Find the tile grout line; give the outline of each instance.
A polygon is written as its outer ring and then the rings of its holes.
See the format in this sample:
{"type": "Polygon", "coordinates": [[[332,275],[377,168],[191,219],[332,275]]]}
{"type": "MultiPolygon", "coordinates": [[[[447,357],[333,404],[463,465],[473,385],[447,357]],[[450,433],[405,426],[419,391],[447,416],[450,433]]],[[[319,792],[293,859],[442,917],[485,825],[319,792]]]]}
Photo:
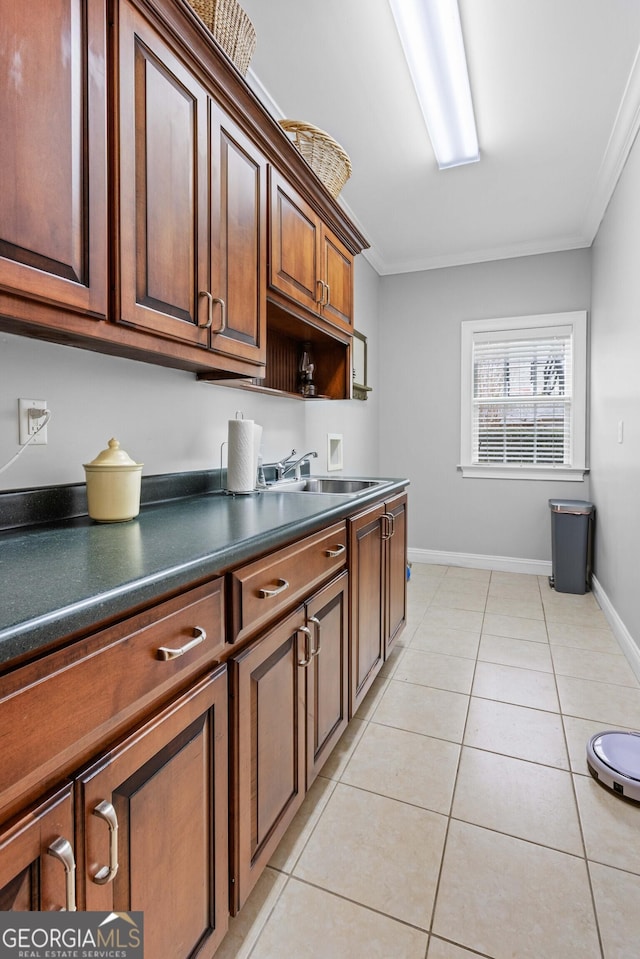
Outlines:
{"type": "MultiPolygon", "coordinates": [[[[429,935],[429,942],[434,934],[433,927],[437,906],[450,828],[453,819],[452,812],[458,780],[471,701],[473,687],[477,665],[486,608],[486,598],[485,600],[485,610],[482,614],[482,619],[474,663],[473,673],[468,696],[464,722],[462,728],[460,746],[451,795],[447,817],[447,821],[440,859],[431,912],[428,931],[429,935]]],[[[490,585],[491,575],[488,580],[490,585]]]]}
{"type": "MultiPolygon", "coordinates": [[[[557,678],[558,676],[552,651],[550,647],[551,660],[553,672],[554,684],[558,701],[559,714],[562,728],[562,733],[569,766],[569,776],[583,853],[582,857],[585,864],[585,869],[589,890],[601,959],[606,959],[595,897],[589,865],[582,821],[576,788],[564,718],[564,713],[557,678]]],[[[549,630],[546,607],[542,598],[542,589],[538,580],[544,617],[545,629],[547,633],[547,639],[550,648],[549,630]]]]}

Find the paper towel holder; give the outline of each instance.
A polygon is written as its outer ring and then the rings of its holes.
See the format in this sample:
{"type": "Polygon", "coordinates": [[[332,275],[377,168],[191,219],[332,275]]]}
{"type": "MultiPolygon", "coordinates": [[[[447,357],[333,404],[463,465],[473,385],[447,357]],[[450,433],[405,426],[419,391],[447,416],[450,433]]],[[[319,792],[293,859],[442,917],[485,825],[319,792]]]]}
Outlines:
{"type": "MultiPolygon", "coordinates": [[[[222,478],[224,473],[223,458],[223,451],[225,446],[229,447],[228,439],[222,442],[220,448],[220,469],[221,489],[224,494],[230,496],[249,496],[262,491],[257,484],[257,469],[253,488],[245,490],[233,490],[226,488],[222,489],[222,478]]],[[[235,420],[244,420],[244,412],[240,410],[235,410],[235,420]]],[[[228,480],[228,469],[229,465],[227,456],[227,482],[228,480]]],[[[259,428],[261,433],[261,426],[259,428]]]]}

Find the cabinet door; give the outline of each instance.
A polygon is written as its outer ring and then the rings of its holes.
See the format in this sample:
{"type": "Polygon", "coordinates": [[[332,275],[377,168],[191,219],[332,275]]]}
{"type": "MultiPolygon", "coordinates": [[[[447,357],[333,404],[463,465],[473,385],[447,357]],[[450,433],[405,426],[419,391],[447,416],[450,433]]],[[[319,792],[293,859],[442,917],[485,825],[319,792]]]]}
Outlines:
{"type": "Polygon", "coordinates": [[[353,320],[353,257],[343,244],[327,229],[323,227],[322,236],[322,272],[321,276],[326,285],[322,302],[322,315],[333,324],[351,331],[353,320]]]}
{"type": "Polygon", "coordinates": [[[307,780],[307,790],[319,772],[346,727],[348,719],[348,573],[345,572],[313,597],[307,604],[307,626],[312,632],[311,660],[306,670],[307,747],[306,752],[307,780]]]}
{"type": "Polygon", "coordinates": [[[119,256],[121,296],[120,321],[168,338],[208,347],[207,304],[198,292],[208,290],[207,198],[207,92],[137,11],[122,2],[119,15],[120,203],[120,233],[119,256]]]}
{"type": "Polygon", "coordinates": [[[0,192],[0,286],[19,292],[21,297],[39,301],[39,312],[50,303],[104,318],[107,310],[106,138],[105,14],[102,0],[51,0],[38,6],[36,16],[32,4],[0,0],[0,46],[4,68],[0,91],[0,114],[3,132],[0,138],[0,166],[4,187],[0,192]]]}
{"type": "Polygon", "coordinates": [[[211,957],[226,931],[228,922],[227,773],[227,701],[226,668],[222,666],[104,755],[78,777],[79,840],[81,844],[84,881],[83,909],[106,911],[143,910],[145,915],[145,954],[164,959],[184,959],[188,956],[211,957]]]}
{"type": "Polygon", "coordinates": [[[233,765],[232,806],[235,818],[232,840],[232,908],[235,913],[244,903],[303,800],[305,793],[305,661],[310,650],[308,639],[299,632],[305,624],[304,612],[301,607],[229,663],[233,704],[232,761],[233,765]]]}
{"type": "Polygon", "coordinates": [[[391,517],[389,537],[385,542],[386,552],[386,592],[385,627],[386,654],[388,653],[397,636],[401,633],[406,621],[406,581],[407,559],[407,495],[403,494],[385,504],[385,512],[391,517]]]}
{"type": "Polygon", "coordinates": [[[266,160],[260,152],[214,101],[210,101],[211,207],[211,295],[224,303],[213,303],[211,333],[211,347],[218,352],[264,364],[266,357],[266,199],[266,160]]]}
{"type": "Polygon", "coordinates": [[[271,287],[315,313],[319,313],[323,290],[320,280],[321,272],[321,223],[312,209],[272,167],[270,173],[270,271],[269,280],[271,287]]]}
{"type": "Polygon", "coordinates": [[[350,630],[351,652],[350,715],[354,714],[372,683],[383,663],[385,650],[383,617],[385,581],[384,572],[384,555],[381,528],[381,521],[386,508],[380,504],[350,520],[350,630]]]}
{"type": "Polygon", "coordinates": [[[73,849],[74,827],[72,797],[72,785],[68,782],[41,804],[26,812],[0,831],[0,911],[45,911],[75,908],[75,866],[73,849]]]}

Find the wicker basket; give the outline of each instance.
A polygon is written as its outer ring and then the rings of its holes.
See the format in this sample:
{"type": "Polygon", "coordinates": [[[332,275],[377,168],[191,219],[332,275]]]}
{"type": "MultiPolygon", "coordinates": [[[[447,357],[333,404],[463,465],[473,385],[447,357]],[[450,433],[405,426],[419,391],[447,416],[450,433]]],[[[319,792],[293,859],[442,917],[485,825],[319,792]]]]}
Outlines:
{"type": "Polygon", "coordinates": [[[279,121],[280,126],[290,135],[294,144],[333,197],[337,197],[344,185],[351,175],[352,169],[350,158],[341,146],[327,133],[308,123],[284,119],[279,121]]]}
{"type": "Polygon", "coordinates": [[[256,34],[252,22],[236,0],[189,0],[189,3],[211,32],[216,40],[233,62],[242,75],[246,75],[256,44],[256,34]]]}

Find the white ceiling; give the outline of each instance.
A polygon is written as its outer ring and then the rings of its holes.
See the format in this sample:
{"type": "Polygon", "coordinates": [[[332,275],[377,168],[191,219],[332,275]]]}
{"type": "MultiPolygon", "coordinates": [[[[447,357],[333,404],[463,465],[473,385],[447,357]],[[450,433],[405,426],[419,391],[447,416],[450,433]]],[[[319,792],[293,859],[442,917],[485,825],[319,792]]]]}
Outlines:
{"type": "Polygon", "coordinates": [[[247,79],[275,116],[307,121],[327,131],[347,150],[354,170],[339,199],[371,244],[367,257],[380,275],[588,246],[593,239],[640,122],[640,0],[459,0],[481,151],[480,163],[438,171],[387,0],[240,0],[257,29],[257,47],[247,79]]]}

